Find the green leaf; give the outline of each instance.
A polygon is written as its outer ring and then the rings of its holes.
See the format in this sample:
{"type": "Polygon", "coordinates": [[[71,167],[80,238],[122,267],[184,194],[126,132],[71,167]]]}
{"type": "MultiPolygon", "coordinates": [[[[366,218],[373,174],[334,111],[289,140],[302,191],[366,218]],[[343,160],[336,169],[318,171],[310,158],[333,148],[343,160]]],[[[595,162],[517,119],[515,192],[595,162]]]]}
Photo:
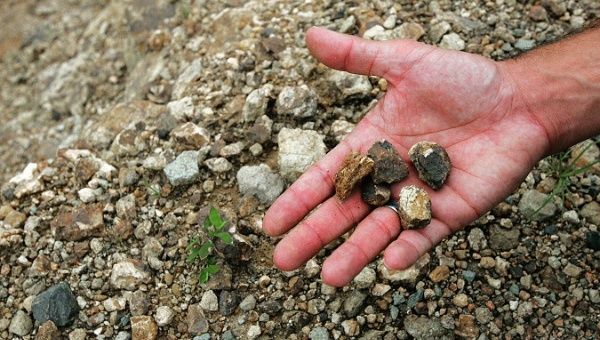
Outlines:
{"type": "Polygon", "coordinates": [[[208,216],[204,219],[203,226],[204,230],[207,230],[208,232],[208,228],[212,225],[210,220],[208,216]]]}
{"type": "Polygon", "coordinates": [[[189,251],[195,247],[199,242],[200,241],[196,238],[194,238],[190,240],[188,246],[187,245],[187,250],[189,251]]]}
{"type": "Polygon", "coordinates": [[[219,233],[215,233],[214,236],[219,238],[223,243],[227,244],[231,244],[233,243],[233,239],[231,235],[227,232],[217,232],[219,233]]]}
{"type": "Polygon", "coordinates": [[[219,266],[215,264],[211,265],[208,265],[204,270],[208,272],[210,275],[218,273],[220,270],[219,266]]]}
{"type": "Polygon", "coordinates": [[[209,256],[210,251],[213,246],[212,242],[209,241],[201,246],[198,250],[198,256],[196,256],[202,258],[200,259],[204,259],[209,256]]]}
{"type": "Polygon", "coordinates": [[[223,222],[216,208],[212,207],[211,207],[209,215],[209,218],[212,225],[216,227],[222,226],[223,222]]]}
{"type": "Polygon", "coordinates": [[[199,282],[202,284],[207,283],[210,277],[210,273],[205,269],[202,269],[200,272],[199,277],[199,282]]]}
{"type": "Polygon", "coordinates": [[[191,251],[187,258],[188,263],[189,262],[192,262],[197,258],[199,254],[198,255],[198,251],[192,250],[194,251],[191,251]]]}

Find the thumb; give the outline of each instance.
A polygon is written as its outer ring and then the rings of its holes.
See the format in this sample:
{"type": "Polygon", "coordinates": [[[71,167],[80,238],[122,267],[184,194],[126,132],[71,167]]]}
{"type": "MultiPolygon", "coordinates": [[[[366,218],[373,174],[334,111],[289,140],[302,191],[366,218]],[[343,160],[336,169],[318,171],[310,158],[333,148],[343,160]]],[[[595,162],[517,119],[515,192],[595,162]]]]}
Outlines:
{"type": "Polygon", "coordinates": [[[405,54],[412,44],[417,42],[411,41],[372,41],[354,36],[338,33],[319,27],[311,27],[306,34],[306,41],[308,48],[313,56],[318,60],[329,67],[336,69],[364,75],[381,77],[385,78],[389,70],[393,68],[397,68],[401,62],[401,56],[405,54]]]}

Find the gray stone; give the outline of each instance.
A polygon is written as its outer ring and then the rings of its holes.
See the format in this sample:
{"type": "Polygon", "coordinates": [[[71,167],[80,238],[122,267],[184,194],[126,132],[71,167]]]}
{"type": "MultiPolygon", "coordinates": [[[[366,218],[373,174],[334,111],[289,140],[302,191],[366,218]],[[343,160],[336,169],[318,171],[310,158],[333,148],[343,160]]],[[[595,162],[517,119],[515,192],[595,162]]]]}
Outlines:
{"type": "Polygon", "coordinates": [[[278,135],[278,143],[279,147],[278,162],[281,175],[288,180],[292,181],[296,179],[312,165],[326,155],[326,147],[323,141],[323,136],[314,131],[308,130],[282,128],[278,135]]]}
{"type": "Polygon", "coordinates": [[[217,157],[215,158],[211,158],[204,161],[204,164],[214,173],[222,173],[230,171],[233,167],[232,165],[226,158],[222,157],[217,157]]]}
{"type": "Polygon", "coordinates": [[[9,330],[10,333],[23,337],[30,333],[33,327],[32,321],[28,314],[21,310],[18,310],[13,317],[10,323],[9,330]]]}
{"type": "Polygon", "coordinates": [[[348,295],[344,301],[343,305],[343,309],[345,313],[348,317],[352,317],[356,316],[360,312],[367,295],[357,290],[354,290],[348,295]]]}
{"type": "Polygon", "coordinates": [[[519,229],[515,228],[509,230],[501,228],[497,226],[493,226],[491,229],[489,241],[490,241],[490,248],[497,250],[510,250],[515,248],[520,242],[519,238],[520,234],[519,229]]]}
{"type": "Polygon", "coordinates": [[[141,316],[147,314],[149,307],[149,301],[147,295],[144,291],[138,290],[129,296],[129,308],[131,315],[136,316],[141,316]]]}
{"type": "Polygon", "coordinates": [[[536,43],[535,40],[525,39],[519,39],[515,42],[514,47],[517,49],[522,51],[526,51],[530,50],[534,48],[536,43]]]}
{"type": "Polygon", "coordinates": [[[154,319],[159,328],[160,327],[168,326],[171,322],[175,316],[175,314],[171,308],[172,307],[166,306],[161,306],[156,309],[156,313],[154,315],[154,319]]]}
{"type": "Polygon", "coordinates": [[[442,48],[452,50],[462,50],[464,49],[466,45],[464,40],[457,34],[452,32],[444,35],[439,45],[442,48]]]}
{"type": "Polygon", "coordinates": [[[201,299],[200,306],[203,310],[213,312],[218,310],[219,308],[218,298],[215,293],[211,290],[206,290],[203,295],[201,299]]]}
{"type": "MultiPolygon", "coordinates": [[[[122,331],[118,332],[114,339],[115,340],[129,340],[131,339],[131,335],[126,331],[122,331]]],[[[85,333],[84,331],[84,336],[82,339],[82,340],[85,339],[85,333]]]]}
{"type": "Polygon", "coordinates": [[[410,335],[416,339],[452,339],[453,337],[451,331],[444,328],[439,319],[435,318],[428,318],[424,316],[408,315],[404,320],[404,328],[410,335]]]}
{"type": "Polygon", "coordinates": [[[519,210],[523,215],[532,220],[540,221],[552,217],[555,213],[557,208],[552,199],[551,196],[532,189],[525,192],[521,198],[519,205],[519,210]]]}
{"type": "Polygon", "coordinates": [[[542,0],[541,5],[552,12],[555,16],[560,17],[566,13],[567,7],[566,3],[564,1],[560,0],[542,0]]]}
{"type": "Polygon", "coordinates": [[[343,329],[345,334],[352,337],[356,336],[361,333],[360,332],[360,324],[355,320],[349,319],[351,320],[345,320],[341,323],[342,329],[343,329]]]}
{"type": "Polygon", "coordinates": [[[242,120],[245,122],[253,122],[259,117],[266,114],[268,106],[270,99],[271,93],[273,89],[272,85],[268,84],[258,89],[256,89],[249,93],[245,101],[242,112],[242,120]]]}
{"type": "Polygon", "coordinates": [[[306,85],[302,85],[294,87],[287,86],[282,89],[278,96],[276,103],[276,107],[277,113],[284,115],[291,115],[295,117],[311,117],[315,115],[317,110],[317,97],[315,92],[306,85]]]}
{"type": "Polygon", "coordinates": [[[244,311],[250,311],[254,309],[256,305],[256,298],[252,295],[247,295],[249,296],[245,297],[239,305],[240,309],[244,311]]]}
{"type": "Polygon", "coordinates": [[[338,142],[340,141],[354,129],[355,126],[356,125],[352,123],[345,120],[335,120],[331,125],[331,129],[330,131],[333,136],[338,142]]]}
{"type": "Polygon", "coordinates": [[[368,288],[373,285],[376,279],[376,271],[368,267],[364,267],[359,274],[355,277],[353,281],[357,288],[360,289],[368,288]]]}
{"type": "Polygon", "coordinates": [[[335,71],[331,71],[330,75],[328,79],[330,81],[335,85],[335,87],[341,91],[342,99],[346,99],[351,97],[355,97],[366,96],[370,94],[372,90],[372,86],[367,77],[359,75],[352,74],[347,72],[335,71]]]}
{"type": "Polygon", "coordinates": [[[41,324],[48,320],[52,320],[57,327],[63,327],[68,326],[73,323],[79,312],[79,306],[75,296],[66,282],[61,282],[51,287],[37,296],[34,300],[32,306],[32,312],[37,324],[41,324]]]}
{"type": "Polygon", "coordinates": [[[309,335],[309,339],[312,340],[329,340],[329,335],[328,330],[324,327],[315,327],[310,331],[309,335]]]}
{"type": "Polygon", "coordinates": [[[597,226],[600,226],[600,204],[597,202],[593,201],[591,202],[586,204],[580,211],[580,215],[588,221],[588,222],[593,224],[597,226]]]}
{"type": "Polygon", "coordinates": [[[583,269],[569,262],[565,267],[563,270],[563,272],[567,275],[571,277],[577,277],[582,273],[583,269]]]}
{"type": "Polygon", "coordinates": [[[478,228],[473,228],[469,233],[467,240],[468,240],[469,245],[473,250],[478,251],[482,250],[486,248],[487,248],[487,241],[484,234],[482,230],[478,228]]]}
{"type": "Polygon", "coordinates": [[[178,99],[182,97],[189,84],[199,77],[202,71],[202,59],[196,59],[182,70],[174,84],[172,95],[173,98],[178,99]]]}
{"type": "Polygon", "coordinates": [[[265,164],[260,164],[256,166],[245,166],[241,167],[236,176],[240,193],[244,195],[251,195],[256,197],[264,204],[270,205],[282,192],[285,184],[282,178],[271,170],[269,166],[265,164]]]}
{"type": "Polygon", "coordinates": [[[188,96],[189,97],[184,97],[178,100],[170,102],[166,105],[170,115],[179,121],[185,121],[194,117],[194,106],[192,100],[192,98],[188,96]]]}
{"type": "Polygon", "coordinates": [[[184,151],[172,162],[167,165],[164,169],[164,172],[172,186],[178,186],[190,184],[196,181],[199,175],[199,169],[197,160],[198,158],[198,151],[184,151]]]}

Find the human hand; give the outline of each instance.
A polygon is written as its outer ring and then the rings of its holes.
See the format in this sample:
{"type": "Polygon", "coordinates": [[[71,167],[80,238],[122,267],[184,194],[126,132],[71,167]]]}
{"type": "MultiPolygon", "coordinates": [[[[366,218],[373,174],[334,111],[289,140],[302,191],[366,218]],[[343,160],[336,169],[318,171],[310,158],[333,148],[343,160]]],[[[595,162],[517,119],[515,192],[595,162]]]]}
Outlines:
{"type": "Polygon", "coordinates": [[[467,53],[445,50],[413,41],[375,42],[332,32],[322,28],[311,28],[306,35],[307,47],[317,59],[329,67],[354,73],[382,77],[388,81],[387,93],[346,138],[304,174],[277,199],[266,213],[263,224],[265,231],[274,237],[289,232],[279,243],[274,252],[274,262],[281,270],[294,270],[306,262],[322,248],[358,224],[353,234],[327,258],[322,267],[321,277],[325,283],[335,286],[344,286],[383,250],[385,265],[391,269],[404,269],[448,235],[460,229],[486,212],[508,195],[523,179],[535,164],[550,149],[546,131],[527,107],[511,74],[510,65],[467,53]],[[397,198],[401,187],[414,184],[428,190],[432,203],[433,220],[425,228],[414,230],[401,230],[399,218],[393,210],[382,206],[373,210],[363,201],[357,191],[343,203],[333,196],[335,175],[345,157],[352,151],[365,153],[373,143],[386,138],[407,161],[408,148],[420,140],[434,141],[446,148],[453,165],[447,183],[438,191],[433,191],[417,178],[415,169],[411,166],[409,178],[392,186],[392,197],[397,198]]]}

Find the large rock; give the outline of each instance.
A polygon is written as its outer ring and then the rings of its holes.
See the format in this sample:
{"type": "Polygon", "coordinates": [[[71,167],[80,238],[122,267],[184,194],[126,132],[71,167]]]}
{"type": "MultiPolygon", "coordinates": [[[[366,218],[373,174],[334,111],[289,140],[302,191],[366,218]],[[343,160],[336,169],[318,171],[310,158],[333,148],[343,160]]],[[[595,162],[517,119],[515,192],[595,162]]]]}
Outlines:
{"type": "Polygon", "coordinates": [[[172,186],[177,186],[186,185],[195,182],[199,175],[198,158],[198,151],[184,151],[172,162],[167,165],[164,169],[164,172],[172,186]]]}
{"type": "Polygon", "coordinates": [[[326,155],[326,147],[323,141],[323,136],[314,131],[308,130],[282,128],[278,135],[279,154],[278,159],[279,167],[281,175],[288,180],[292,181],[296,179],[313,164],[326,155]]]}
{"type": "Polygon", "coordinates": [[[520,233],[519,229],[514,228],[512,229],[505,229],[498,226],[492,226],[489,239],[489,244],[492,249],[505,251],[510,250],[516,247],[519,243],[519,237],[520,233]]]}
{"type": "Polygon", "coordinates": [[[54,230],[55,236],[58,240],[75,241],[79,241],[91,237],[101,236],[104,232],[104,224],[102,206],[101,204],[89,204],[78,207],[71,211],[65,211],[61,212],[55,217],[51,223],[51,225],[54,230]]]}
{"type": "Polygon", "coordinates": [[[251,195],[256,197],[264,204],[270,204],[280,195],[284,188],[284,182],[280,176],[273,172],[269,166],[264,164],[260,164],[256,166],[243,166],[238,172],[236,176],[240,193],[244,195],[251,195]]]}
{"type": "Polygon", "coordinates": [[[519,205],[519,210],[522,214],[528,218],[533,220],[540,221],[551,217],[555,214],[556,210],[556,206],[550,196],[533,189],[525,192],[521,198],[519,205]]]}
{"type": "Polygon", "coordinates": [[[204,333],[208,331],[209,327],[208,321],[204,315],[201,307],[197,304],[193,305],[190,305],[188,309],[187,315],[187,319],[186,319],[188,327],[188,332],[193,335],[199,335],[204,333]]]}
{"type": "Polygon", "coordinates": [[[110,279],[111,284],[117,289],[134,290],[142,283],[146,283],[150,281],[150,275],[142,267],[140,263],[134,260],[127,260],[114,264],[113,266],[110,279]]]}
{"type": "Polygon", "coordinates": [[[311,117],[315,115],[317,110],[317,97],[315,92],[306,85],[302,85],[294,87],[287,86],[283,88],[278,96],[276,103],[276,107],[277,113],[284,115],[290,115],[296,117],[311,117]]]}
{"type": "Polygon", "coordinates": [[[75,296],[66,282],[62,282],[55,285],[38,295],[37,295],[32,304],[32,312],[37,324],[41,324],[49,320],[51,320],[58,327],[66,327],[73,323],[79,312],[79,306],[75,296]]]}

